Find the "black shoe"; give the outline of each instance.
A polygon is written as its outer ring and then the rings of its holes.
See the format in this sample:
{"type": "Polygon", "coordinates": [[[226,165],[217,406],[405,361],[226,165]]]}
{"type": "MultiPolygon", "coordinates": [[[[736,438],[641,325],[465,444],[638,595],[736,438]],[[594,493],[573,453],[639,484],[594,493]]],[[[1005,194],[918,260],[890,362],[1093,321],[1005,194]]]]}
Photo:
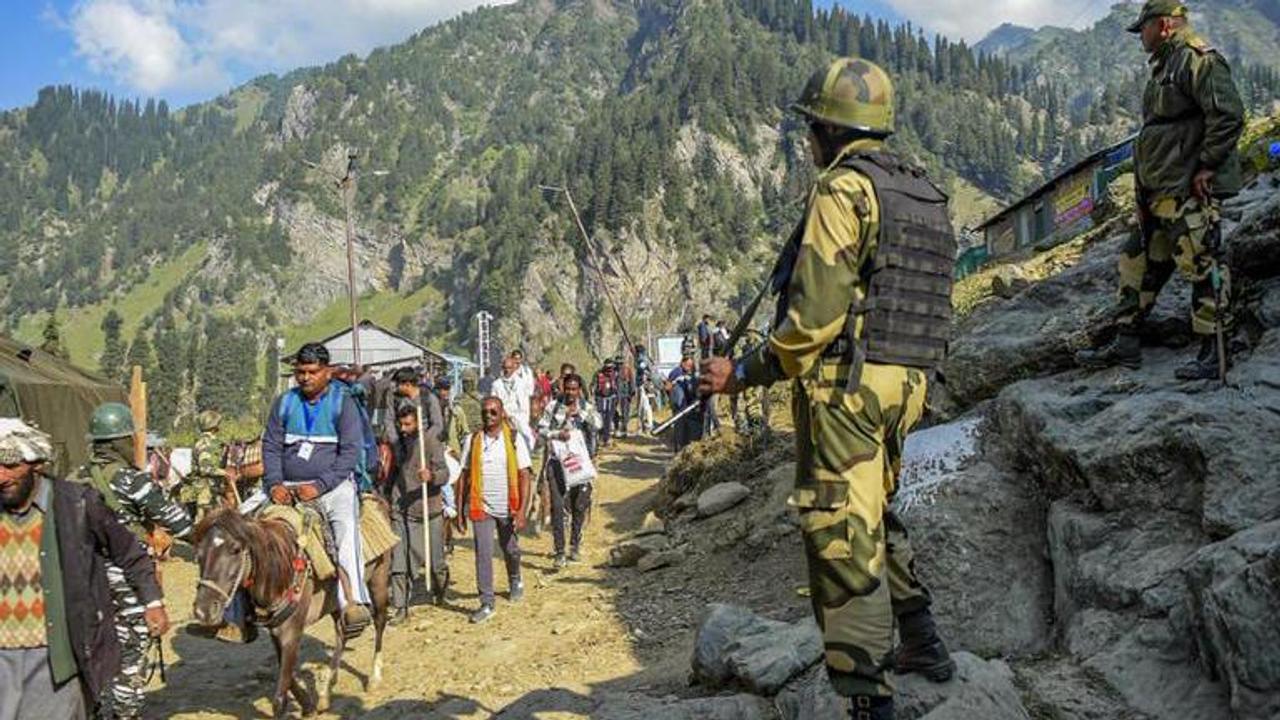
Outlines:
{"type": "Polygon", "coordinates": [[[954,674],[956,665],[939,635],[931,612],[927,608],[911,613],[905,614],[899,617],[899,635],[901,643],[895,653],[893,665],[897,674],[919,673],[932,682],[947,682],[954,674]]]}
{"type": "Polygon", "coordinates": [[[566,557],[563,553],[556,554],[554,559],[553,564],[556,569],[562,569],[567,567],[568,561],[566,557]]]}
{"type": "Polygon", "coordinates": [[[894,720],[894,702],[892,697],[888,697],[861,695],[856,695],[851,697],[850,720],[894,720]]]}
{"type": "Polygon", "coordinates": [[[408,621],[410,616],[409,611],[407,607],[403,607],[395,610],[394,612],[388,620],[388,625],[393,626],[398,626],[408,621]]]}
{"type": "Polygon", "coordinates": [[[1220,373],[1216,336],[1204,336],[1201,340],[1201,346],[1195,358],[1177,369],[1174,374],[1177,379],[1185,381],[1219,379],[1220,373]]]}
{"type": "Polygon", "coordinates": [[[570,551],[568,555],[568,562],[581,562],[581,556],[579,548],[573,547],[570,551]]]}
{"type": "Polygon", "coordinates": [[[518,579],[511,582],[508,596],[509,602],[516,603],[522,601],[524,594],[524,586],[522,580],[518,579]]]}
{"type": "Polygon", "coordinates": [[[490,605],[481,605],[479,609],[469,615],[469,620],[471,624],[480,624],[489,620],[495,613],[494,607],[490,605]]]}
{"type": "Polygon", "coordinates": [[[1116,336],[1112,342],[1100,348],[1082,350],[1075,353],[1075,359],[1078,365],[1092,369],[1101,369],[1118,365],[1131,369],[1139,369],[1142,362],[1142,356],[1139,337],[1135,334],[1123,332],[1116,336]]]}

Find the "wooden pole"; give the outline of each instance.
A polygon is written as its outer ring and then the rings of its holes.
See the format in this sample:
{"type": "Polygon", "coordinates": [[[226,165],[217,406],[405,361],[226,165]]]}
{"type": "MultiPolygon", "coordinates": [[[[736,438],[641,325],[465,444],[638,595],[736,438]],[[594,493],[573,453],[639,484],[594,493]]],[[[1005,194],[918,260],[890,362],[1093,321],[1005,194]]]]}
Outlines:
{"type": "Polygon", "coordinates": [[[143,380],[141,366],[135,364],[132,368],[130,388],[130,406],[134,428],[134,465],[140,469],[147,469],[147,450],[146,446],[147,426],[147,405],[146,384],[143,380]]]}
{"type": "MultiPolygon", "coordinates": [[[[423,518],[425,585],[428,594],[432,593],[431,552],[430,513],[429,508],[429,482],[423,482],[421,486],[423,510],[423,518]]],[[[420,397],[416,408],[418,427],[418,454],[421,468],[427,468],[425,445],[425,435],[421,405],[424,399],[420,397]]]]}

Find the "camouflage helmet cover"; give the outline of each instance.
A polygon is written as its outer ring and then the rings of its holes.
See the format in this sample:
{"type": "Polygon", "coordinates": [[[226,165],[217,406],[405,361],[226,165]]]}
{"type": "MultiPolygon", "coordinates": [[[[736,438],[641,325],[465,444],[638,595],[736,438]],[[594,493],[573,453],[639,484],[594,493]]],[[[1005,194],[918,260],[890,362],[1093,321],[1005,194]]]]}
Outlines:
{"type": "Polygon", "coordinates": [[[825,68],[814,73],[806,85],[799,99],[791,105],[791,109],[811,120],[851,129],[880,134],[891,134],[894,129],[894,116],[892,82],[884,70],[868,60],[847,57],[837,59],[825,68]]]}
{"type": "Polygon", "coordinates": [[[134,430],[132,414],[128,406],[118,402],[106,402],[96,408],[90,420],[89,435],[92,441],[101,441],[127,437],[133,434],[134,430]]]}
{"type": "Polygon", "coordinates": [[[221,422],[221,415],[215,410],[204,410],[197,417],[197,425],[202,432],[208,432],[217,430],[221,422]]]}

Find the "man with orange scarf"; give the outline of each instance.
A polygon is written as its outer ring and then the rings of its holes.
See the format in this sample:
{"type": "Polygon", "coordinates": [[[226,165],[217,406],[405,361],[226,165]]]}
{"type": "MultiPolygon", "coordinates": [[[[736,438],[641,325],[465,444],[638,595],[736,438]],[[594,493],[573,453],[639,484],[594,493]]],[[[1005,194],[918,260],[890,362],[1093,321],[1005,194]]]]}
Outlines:
{"type": "Polygon", "coordinates": [[[509,601],[518,602],[523,596],[518,535],[524,528],[525,518],[522,510],[530,492],[532,462],[528,445],[507,419],[501,399],[489,395],[482,403],[483,429],[473,433],[466,442],[462,464],[461,491],[458,495],[463,507],[458,520],[460,525],[468,518],[474,526],[476,573],[481,606],[469,617],[472,623],[485,623],[494,613],[493,554],[495,533],[505,561],[509,583],[509,601]]]}

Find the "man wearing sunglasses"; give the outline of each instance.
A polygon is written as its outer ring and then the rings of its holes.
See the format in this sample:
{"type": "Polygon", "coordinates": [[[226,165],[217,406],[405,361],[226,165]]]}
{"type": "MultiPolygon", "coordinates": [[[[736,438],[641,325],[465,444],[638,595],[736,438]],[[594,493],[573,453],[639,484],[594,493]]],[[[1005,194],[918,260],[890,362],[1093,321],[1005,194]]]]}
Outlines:
{"type": "Polygon", "coordinates": [[[495,532],[507,571],[510,602],[518,602],[523,596],[520,563],[519,534],[525,527],[524,505],[530,493],[532,463],[529,448],[522,434],[514,429],[507,417],[501,399],[489,395],[482,403],[483,428],[468,438],[462,463],[461,491],[457,494],[463,508],[458,517],[460,528],[468,518],[474,526],[476,570],[480,607],[469,617],[472,623],[485,623],[494,613],[493,555],[495,532]]]}

